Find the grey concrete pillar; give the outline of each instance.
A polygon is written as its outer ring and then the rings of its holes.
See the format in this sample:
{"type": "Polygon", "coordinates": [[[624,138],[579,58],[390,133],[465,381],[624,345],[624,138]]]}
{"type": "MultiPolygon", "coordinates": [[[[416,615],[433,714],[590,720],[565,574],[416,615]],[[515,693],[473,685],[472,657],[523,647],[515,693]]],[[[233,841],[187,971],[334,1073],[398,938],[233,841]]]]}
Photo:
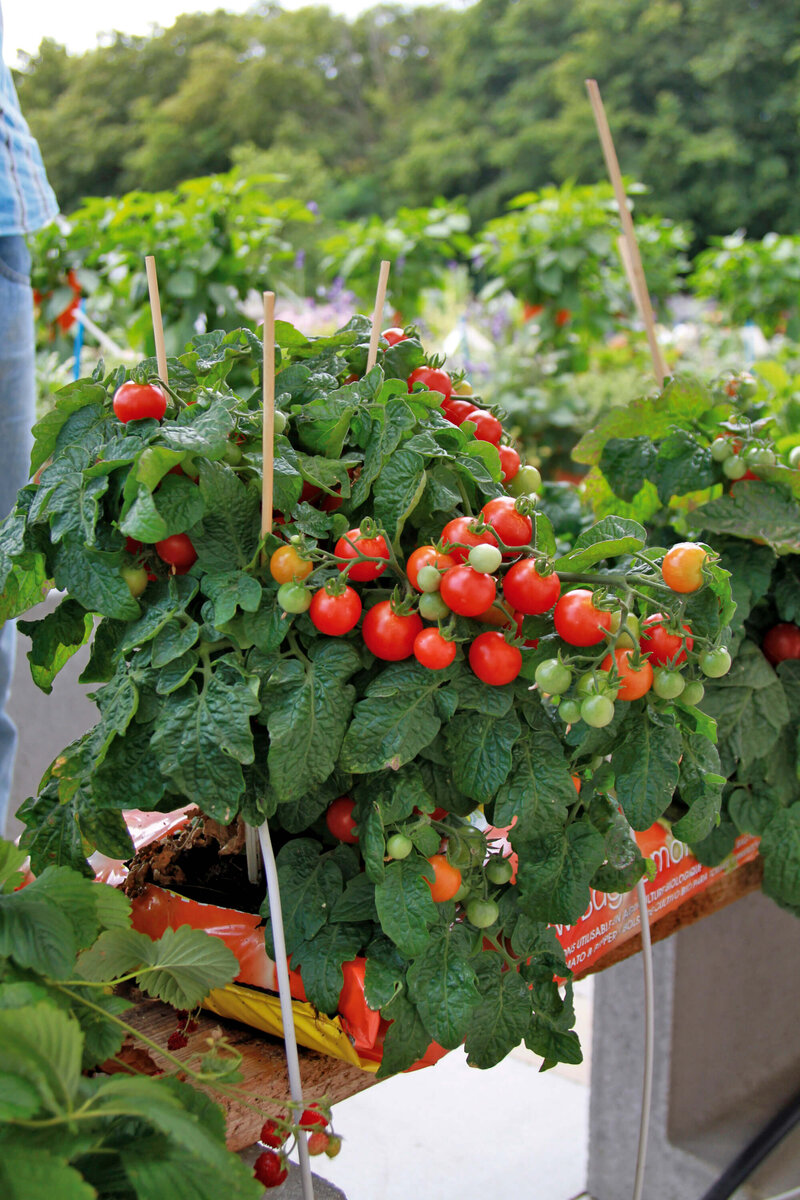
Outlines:
{"type": "MultiPolygon", "coordinates": [[[[644,1194],[647,1200],[697,1200],[751,1138],[800,1089],[800,1026],[797,1019],[800,988],[800,922],[760,895],[750,895],[654,947],[656,994],[656,1043],[653,1106],[644,1194]]],[[[633,1186],[642,1083],[643,991],[641,958],[636,956],[599,975],[595,981],[588,1191],[595,1200],[630,1200],[633,1186]]],[[[739,1200],[763,1200],[800,1185],[800,1129],[796,1129],[737,1192],[739,1200]]]]}

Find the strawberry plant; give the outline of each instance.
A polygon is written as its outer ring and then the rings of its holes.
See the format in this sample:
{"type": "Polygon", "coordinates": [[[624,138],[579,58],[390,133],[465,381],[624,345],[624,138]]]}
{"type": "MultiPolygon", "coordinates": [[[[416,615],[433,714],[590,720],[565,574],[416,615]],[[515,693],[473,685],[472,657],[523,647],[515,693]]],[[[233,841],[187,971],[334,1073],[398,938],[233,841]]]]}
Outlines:
{"type": "MultiPolygon", "coordinates": [[[[647,524],[654,539],[666,546],[688,538],[712,537],[722,566],[731,572],[736,609],[731,618],[733,665],[723,678],[716,679],[717,657],[706,659],[705,695],[698,694],[699,709],[717,722],[719,756],[725,778],[720,824],[710,829],[694,821],[700,810],[682,790],[673,811],[676,835],[689,842],[703,863],[721,862],[739,832],[760,835],[764,869],[764,890],[784,907],[800,912],[800,609],[800,462],[794,446],[798,435],[786,434],[786,412],[777,412],[751,375],[733,373],[707,386],[691,378],[670,381],[662,394],[641,399],[604,417],[577,447],[574,457],[592,467],[586,486],[597,515],[622,512],[647,524]]],[[[676,545],[664,559],[665,578],[673,568],[689,579],[695,567],[676,545]]]]}
{"type": "Polygon", "coordinates": [[[150,1043],[172,1069],[164,1074],[139,1074],[123,1061],[115,1063],[115,1074],[98,1070],[120,1054],[126,1037],[142,1038],[125,1017],[133,1002],[111,990],[120,980],[133,980],[149,995],[179,1008],[194,1008],[212,988],[223,986],[239,972],[235,957],[219,940],[185,926],[154,941],[130,928],[130,902],[117,890],[86,879],[68,866],[50,866],[24,888],[20,870],[26,853],[0,840],[0,1072],[4,1081],[0,1113],[0,1191],[9,1200],[43,1200],[47,1197],[111,1200],[122,1195],[148,1200],[168,1195],[214,1200],[222,1194],[242,1200],[262,1194],[251,1173],[226,1146],[222,1109],[192,1083],[243,1099],[237,1087],[239,1056],[220,1043],[195,1065],[173,1056],[172,1048],[150,1043]]]}
{"type": "MultiPolygon", "coordinates": [[[[165,415],[120,421],[113,405],[126,373],[96,374],[65,388],[36,430],[32,481],[0,530],[1,618],[17,616],[39,599],[50,580],[66,594],[52,616],[19,624],[32,639],[32,675],[45,692],[70,654],[94,639],[84,681],[97,683],[98,724],[60,754],[20,813],[35,872],[62,863],[88,874],[87,853],[132,856],[123,808],[170,809],[191,801],[216,822],[271,823],[281,881],[288,950],[310,1001],[323,1013],[336,1012],[345,960],[366,958],[366,1002],[388,1021],[381,1074],[404,1070],[434,1041],[449,1049],[465,1041],[470,1063],[489,1068],[523,1039],[547,1063],[579,1060],[568,971],[550,923],[574,923],[587,907],[590,887],[630,889],[647,866],[627,828],[645,829],[667,809],[678,784],[695,828],[713,837],[724,782],[709,720],[687,697],[724,664],[726,632],[732,612],[728,575],[705,543],[693,552],[692,591],[670,588],[640,521],[611,513],[571,538],[568,519],[555,528],[538,502],[539,473],[531,466],[515,470],[501,422],[472,395],[466,415],[458,406],[467,387],[427,358],[412,329],[383,340],[377,366],[365,372],[370,323],[358,316],[335,335],[309,340],[287,323],[277,323],[273,532],[262,539],[261,346],[248,330],[200,335],[170,364],[165,415]],[[515,863],[503,860],[501,829],[511,826],[515,863]],[[663,668],[671,686],[641,686],[663,668]]],[[[133,372],[139,386],[155,381],[151,359],[133,372]]],[[[267,949],[272,951],[271,919],[264,903],[267,949]]]]}

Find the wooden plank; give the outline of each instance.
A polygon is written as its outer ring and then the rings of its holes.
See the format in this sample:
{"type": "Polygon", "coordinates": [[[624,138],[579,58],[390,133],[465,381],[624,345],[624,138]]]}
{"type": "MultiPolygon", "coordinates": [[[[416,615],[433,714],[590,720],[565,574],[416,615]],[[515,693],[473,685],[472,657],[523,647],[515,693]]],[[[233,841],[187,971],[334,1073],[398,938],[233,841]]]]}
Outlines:
{"type": "MultiPolygon", "coordinates": [[[[714,881],[703,891],[689,898],[678,908],[666,914],[650,926],[651,940],[655,943],[726,907],[741,897],[760,888],[763,872],[762,859],[756,858],[714,881]]],[[[584,974],[597,973],[641,951],[641,933],[617,946],[612,945],[607,953],[584,974]]],[[[575,976],[580,977],[582,973],[577,972],[575,976]]]]}
{"type": "MultiPolygon", "coordinates": [[[[197,1018],[197,1029],[188,1035],[188,1045],[174,1054],[183,1061],[208,1051],[207,1039],[222,1034],[242,1056],[243,1091],[251,1097],[250,1103],[237,1102],[212,1093],[226,1111],[229,1148],[240,1151],[256,1142],[263,1120],[291,1098],[283,1042],[235,1022],[202,1011],[197,1018]]],[[[762,875],[761,859],[756,859],[717,879],[709,887],[651,925],[652,942],[660,941],[759,888],[762,875]]],[[[300,1048],[300,1061],[304,1093],[310,1101],[324,1096],[333,1104],[372,1086],[375,1075],[326,1055],[300,1048]]],[[[125,1016],[129,1023],[162,1046],[177,1027],[174,1009],[138,994],[137,1006],[125,1016]]],[[[137,1070],[153,1073],[172,1067],[162,1055],[142,1042],[126,1047],[122,1056],[137,1070]]],[[[602,971],[642,950],[640,933],[617,947],[613,947],[583,975],[602,971]]]]}
{"type": "MultiPolygon", "coordinates": [[[[290,1090],[283,1042],[236,1022],[223,1019],[202,1010],[196,1018],[197,1029],[187,1035],[189,1045],[174,1052],[177,1058],[186,1061],[208,1051],[207,1039],[223,1033],[226,1039],[242,1056],[241,1071],[244,1079],[239,1086],[250,1098],[248,1104],[234,1101],[207,1089],[225,1110],[227,1121],[227,1143],[232,1150],[242,1150],[255,1142],[266,1117],[281,1109],[290,1099],[290,1090]]],[[[374,1082],[374,1075],[350,1064],[313,1051],[300,1048],[300,1063],[304,1095],[309,1103],[324,1096],[332,1104],[364,1090],[374,1082]]],[[[164,1045],[176,1028],[176,1015],[174,1010],[158,1001],[142,998],[124,1019],[152,1040],[164,1045]]],[[[122,1057],[138,1070],[151,1074],[159,1070],[171,1070],[174,1066],[155,1050],[140,1041],[126,1048],[122,1057]]]]}

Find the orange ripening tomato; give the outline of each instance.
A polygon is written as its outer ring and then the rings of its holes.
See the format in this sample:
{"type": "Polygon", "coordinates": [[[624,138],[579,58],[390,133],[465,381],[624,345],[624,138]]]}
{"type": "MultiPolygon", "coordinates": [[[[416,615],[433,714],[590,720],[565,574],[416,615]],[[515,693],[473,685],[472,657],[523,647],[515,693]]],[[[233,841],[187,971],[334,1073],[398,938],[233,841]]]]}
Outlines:
{"type": "Polygon", "coordinates": [[[269,565],[271,574],[274,580],[281,584],[291,582],[295,579],[303,580],[313,571],[313,562],[302,557],[292,545],[285,545],[275,550],[271,556],[269,565]]]}
{"type": "Polygon", "coordinates": [[[461,871],[450,863],[444,855],[436,854],[427,859],[434,871],[434,878],[433,882],[427,879],[431,892],[433,900],[440,903],[452,899],[460,887],[462,880],[461,871]]]}
{"type": "Polygon", "coordinates": [[[702,569],[708,557],[708,552],[699,544],[688,542],[675,544],[665,555],[662,564],[662,575],[665,583],[674,591],[681,593],[691,593],[700,589],[704,582],[702,569]]]}
{"type": "Polygon", "coordinates": [[[456,560],[453,556],[437,551],[433,545],[424,545],[414,550],[409,557],[406,567],[406,574],[411,584],[418,591],[423,591],[418,582],[418,575],[422,567],[430,565],[444,571],[456,565],[456,560]]]}

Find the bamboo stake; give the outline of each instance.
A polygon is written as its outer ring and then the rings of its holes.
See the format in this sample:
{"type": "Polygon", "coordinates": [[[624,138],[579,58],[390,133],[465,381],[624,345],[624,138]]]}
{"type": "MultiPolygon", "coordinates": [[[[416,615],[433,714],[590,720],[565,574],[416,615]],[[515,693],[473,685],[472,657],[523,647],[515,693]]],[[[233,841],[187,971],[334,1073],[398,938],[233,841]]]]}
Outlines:
{"type": "Polygon", "coordinates": [[[620,236],[617,240],[617,245],[620,256],[633,298],[635,307],[640,321],[645,325],[645,313],[631,261],[627,243],[624,237],[620,236]]]}
{"type": "Polygon", "coordinates": [[[165,385],[169,384],[166,352],[165,347],[163,325],[155,260],[154,256],[150,255],[145,257],[145,262],[152,318],[159,378],[165,385]]]}
{"type": "Polygon", "coordinates": [[[367,372],[372,369],[376,362],[388,280],[391,263],[387,260],[383,260],[381,264],[372,321],[372,327],[367,362],[367,372]]]}
{"type": "Polygon", "coordinates": [[[597,82],[589,78],[585,83],[594,115],[605,161],[616,199],[635,286],[631,285],[635,301],[641,304],[643,319],[654,370],[659,387],[662,387],[667,371],[656,336],[655,322],[632,218],[628,206],[617,155],[597,82]]]}
{"type": "MultiPolygon", "coordinates": [[[[274,318],[275,294],[266,291],[263,295],[263,412],[262,435],[262,512],[261,535],[263,539],[271,533],[273,521],[274,430],[275,370],[275,322],[274,318]]],[[[262,554],[262,562],[266,562],[266,550],[262,554]]]]}

